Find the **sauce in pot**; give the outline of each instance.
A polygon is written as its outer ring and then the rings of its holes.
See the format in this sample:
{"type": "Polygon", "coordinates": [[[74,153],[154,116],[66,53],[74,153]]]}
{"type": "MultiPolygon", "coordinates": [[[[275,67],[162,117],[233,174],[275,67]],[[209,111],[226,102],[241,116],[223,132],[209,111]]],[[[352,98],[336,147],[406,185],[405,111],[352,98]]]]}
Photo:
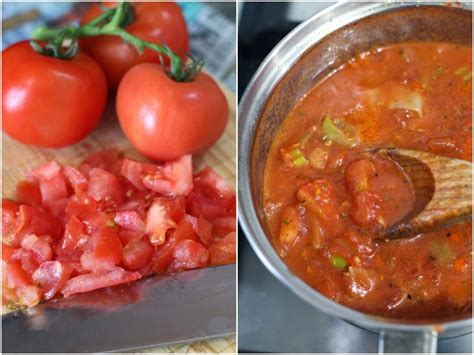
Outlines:
{"type": "Polygon", "coordinates": [[[451,317],[470,312],[472,292],[472,225],[467,223],[401,240],[387,241],[378,238],[386,229],[403,219],[412,210],[414,197],[410,182],[396,162],[370,152],[373,147],[393,147],[422,150],[449,157],[471,160],[472,148],[472,47],[436,42],[410,42],[379,48],[361,54],[318,83],[294,108],[284,121],[275,138],[266,163],[264,179],[264,208],[274,246],[292,271],[317,290],[335,301],[364,312],[383,316],[408,319],[437,319],[451,317]]]}

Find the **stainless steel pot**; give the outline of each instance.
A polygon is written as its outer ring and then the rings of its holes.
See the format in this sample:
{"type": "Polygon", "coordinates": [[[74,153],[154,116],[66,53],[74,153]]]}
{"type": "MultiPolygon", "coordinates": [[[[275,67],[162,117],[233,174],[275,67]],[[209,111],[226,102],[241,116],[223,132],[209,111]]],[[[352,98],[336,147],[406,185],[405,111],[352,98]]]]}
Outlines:
{"type": "Polygon", "coordinates": [[[300,297],[315,307],[327,313],[341,318],[355,325],[380,334],[379,352],[436,352],[437,337],[451,337],[472,332],[472,318],[453,319],[436,322],[423,320],[412,322],[368,315],[341,305],[325,297],[292,273],[274,249],[270,241],[262,206],[263,169],[274,136],[283,120],[294,105],[313,87],[316,82],[356,54],[377,46],[412,40],[432,40],[468,44],[472,43],[472,6],[470,2],[455,7],[437,3],[394,3],[338,3],[317,14],[299,26],[281,41],[267,57],[251,81],[239,105],[239,217],[244,231],[255,252],[267,268],[281,281],[300,297]]]}

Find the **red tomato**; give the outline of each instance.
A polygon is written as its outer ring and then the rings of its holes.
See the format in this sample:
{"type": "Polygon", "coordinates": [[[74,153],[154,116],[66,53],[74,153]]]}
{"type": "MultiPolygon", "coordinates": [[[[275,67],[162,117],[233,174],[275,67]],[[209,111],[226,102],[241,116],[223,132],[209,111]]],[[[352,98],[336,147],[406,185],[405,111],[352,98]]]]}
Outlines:
{"type": "Polygon", "coordinates": [[[105,287],[117,285],[134,281],[142,278],[141,274],[137,272],[127,271],[119,267],[115,267],[112,270],[104,272],[92,273],[81,275],[74,277],[68,281],[61,291],[65,298],[73,294],[86,292],[105,287]]]}
{"type": "Polygon", "coordinates": [[[72,144],[81,140],[93,130],[102,116],[105,107],[107,96],[107,85],[104,73],[96,62],[84,54],[80,53],[74,58],[69,60],[63,60],[39,54],[32,49],[28,41],[23,41],[8,48],[2,52],[3,69],[2,86],[2,120],[4,132],[22,143],[45,147],[60,147],[72,144]]]}
{"type": "Polygon", "coordinates": [[[167,76],[158,64],[144,63],[134,67],[124,76],[118,89],[116,107],[121,126],[125,134],[137,150],[149,158],[160,160],[174,160],[186,154],[198,153],[212,146],[222,134],[226,126],[228,118],[228,106],[225,96],[211,77],[202,72],[191,82],[175,82],[167,76]]]}
{"type": "MultiPolygon", "coordinates": [[[[165,44],[185,62],[189,49],[189,41],[186,23],[178,4],[167,2],[150,3],[133,3],[133,22],[125,27],[126,31],[140,39],[159,44],[165,44]]],[[[159,57],[155,51],[147,49],[140,55],[133,46],[114,36],[99,36],[81,39],[80,47],[93,58],[104,68],[110,88],[116,90],[122,78],[128,70],[139,63],[150,62],[159,62],[159,57]]],[[[81,24],[88,23],[103,12],[98,5],[92,5],[81,20],[81,24]]],[[[113,3],[103,3],[109,7],[115,7],[113,3]]],[[[166,64],[169,59],[165,58],[166,64]]]]}
{"type": "Polygon", "coordinates": [[[143,267],[148,264],[151,260],[153,255],[154,249],[153,247],[145,237],[140,239],[133,240],[127,244],[124,248],[122,252],[123,256],[123,263],[127,268],[132,270],[136,270],[143,267]]]}

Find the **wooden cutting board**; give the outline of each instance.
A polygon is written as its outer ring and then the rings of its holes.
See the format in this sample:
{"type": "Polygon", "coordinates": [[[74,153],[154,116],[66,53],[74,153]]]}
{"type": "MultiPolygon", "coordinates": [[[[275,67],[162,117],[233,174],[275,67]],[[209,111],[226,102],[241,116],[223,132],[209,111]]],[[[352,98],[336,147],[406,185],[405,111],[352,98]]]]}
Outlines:
{"type": "MultiPolygon", "coordinates": [[[[24,178],[26,172],[34,167],[54,159],[62,163],[75,165],[79,163],[90,153],[103,149],[113,148],[125,153],[128,157],[144,159],[130,144],[122,132],[116,115],[114,98],[111,98],[103,118],[96,130],[80,143],[62,149],[43,149],[21,144],[2,133],[2,197],[15,198],[15,190],[17,182],[24,178]]],[[[226,96],[229,106],[229,122],[223,135],[217,143],[210,149],[202,154],[194,156],[194,167],[198,170],[206,166],[212,167],[236,187],[236,102],[235,95],[220,85],[226,96]]],[[[235,336],[220,338],[189,344],[181,344],[146,350],[146,352],[236,352],[235,336]]]]}

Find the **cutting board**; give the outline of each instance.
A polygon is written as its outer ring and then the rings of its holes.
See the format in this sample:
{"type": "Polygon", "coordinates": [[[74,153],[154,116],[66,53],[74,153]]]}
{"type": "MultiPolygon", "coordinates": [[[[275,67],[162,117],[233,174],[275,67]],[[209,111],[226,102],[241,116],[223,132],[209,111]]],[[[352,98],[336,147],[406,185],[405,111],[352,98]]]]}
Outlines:
{"type": "MultiPolygon", "coordinates": [[[[66,164],[78,165],[87,155],[98,150],[114,148],[131,158],[144,159],[131,145],[122,132],[115,111],[115,102],[112,96],[109,101],[103,118],[94,132],[82,141],[69,147],[58,149],[45,149],[24,145],[15,141],[6,135],[2,133],[2,197],[15,198],[15,190],[17,182],[24,178],[26,172],[32,168],[46,162],[53,160],[66,164]]],[[[193,157],[194,168],[198,170],[206,166],[211,167],[224,177],[236,187],[236,102],[235,95],[220,85],[226,96],[229,106],[229,122],[223,135],[213,147],[204,153],[193,157]]],[[[196,342],[198,343],[174,345],[153,349],[146,349],[151,352],[236,352],[236,346],[235,337],[226,337],[196,342]]]]}

